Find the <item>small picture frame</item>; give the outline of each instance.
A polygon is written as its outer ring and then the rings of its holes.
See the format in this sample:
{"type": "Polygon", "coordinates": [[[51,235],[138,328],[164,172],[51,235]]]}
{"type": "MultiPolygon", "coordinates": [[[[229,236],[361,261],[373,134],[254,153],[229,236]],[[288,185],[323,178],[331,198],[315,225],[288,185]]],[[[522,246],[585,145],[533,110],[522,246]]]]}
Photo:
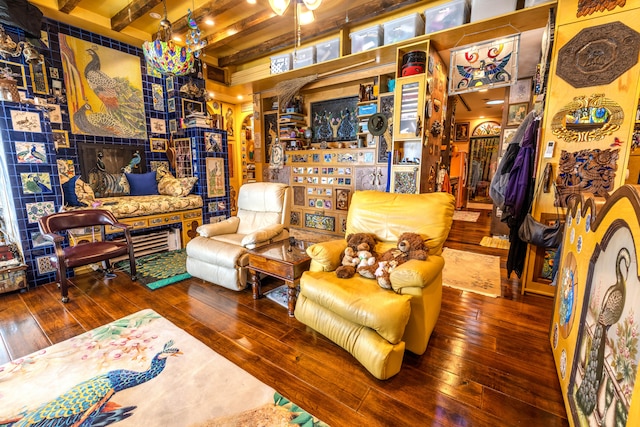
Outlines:
{"type": "Polygon", "coordinates": [[[61,148],[70,148],[70,144],[69,140],[68,131],[64,130],[53,129],[54,146],[56,149],[61,148]]]}
{"type": "Polygon", "coordinates": [[[459,123],[455,123],[455,127],[454,142],[458,142],[467,141],[469,140],[469,129],[470,123],[468,122],[463,122],[459,123]]]}
{"type": "Polygon", "coordinates": [[[163,119],[155,118],[151,118],[150,121],[151,133],[156,134],[166,134],[166,123],[163,119]]]}
{"type": "Polygon", "coordinates": [[[182,98],[182,117],[186,117],[193,113],[203,113],[204,111],[202,102],[186,99],[182,98]]]}
{"type": "Polygon", "coordinates": [[[166,152],[167,150],[167,139],[165,138],[151,138],[149,139],[150,143],[150,151],[153,152],[166,152]]]}
{"type": "Polygon", "coordinates": [[[21,64],[8,61],[0,60],[0,68],[10,70],[12,77],[16,80],[18,89],[26,89],[27,87],[24,66],[21,64]]]}
{"type": "Polygon", "coordinates": [[[175,98],[169,98],[167,101],[167,106],[168,112],[175,112],[176,110],[175,98]]]}
{"type": "Polygon", "coordinates": [[[348,210],[349,206],[350,189],[338,188],[335,191],[335,209],[340,210],[348,210]]]}
{"type": "Polygon", "coordinates": [[[46,70],[44,61],[38,64],[29,63],[29,66],[31,78],[32,90],[34,93],[41,94],[49,94],[48,82],[46,70]]]}
{"type": "Polygon", "coordinates": [[[529,104],[525,102],[525,103],[510,104],[508,108],[508,113],[507,126],[520,125],[524,120],[528,112],[528,108],[529,104]]]}
{"type": "Polygon", "coordinates": [[[509,95],[509,104],[525,103],[529,103],[531,96],[532,82],[532,78],[523,79],[517,80],[514,84],[510,86],[509,95]]]}
{"type": "Polygon", "coordinates": [[[166,89],[167,93],[170,93],[174,91],[174,80],[173,76],[170,76],[166,77],[166,89]]]}
{"type": "Polygon", "coordinates": [[[175,119],[171,119],[169,122],[169,133],[171,133],[172,134],[177,132],[177,122],[175,119]]]}

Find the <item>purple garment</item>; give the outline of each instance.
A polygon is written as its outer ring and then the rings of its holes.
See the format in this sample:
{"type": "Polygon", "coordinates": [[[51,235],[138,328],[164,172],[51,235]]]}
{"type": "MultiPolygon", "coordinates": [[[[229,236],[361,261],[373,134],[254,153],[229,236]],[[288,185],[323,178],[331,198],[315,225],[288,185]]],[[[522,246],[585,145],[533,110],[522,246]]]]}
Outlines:
{"type": "Polygon", "coordinates": [[[530,201],[530,191],[531,179],[533,175],[533,162],[535,153],[536,137],[536,133],[539,121],[535,120],[528,125],[524,135],[522,145],[514,161],[505,191],[505,210],[509,211],[510,215],[519,220],[523,219],[529,209],[530,201]]]}

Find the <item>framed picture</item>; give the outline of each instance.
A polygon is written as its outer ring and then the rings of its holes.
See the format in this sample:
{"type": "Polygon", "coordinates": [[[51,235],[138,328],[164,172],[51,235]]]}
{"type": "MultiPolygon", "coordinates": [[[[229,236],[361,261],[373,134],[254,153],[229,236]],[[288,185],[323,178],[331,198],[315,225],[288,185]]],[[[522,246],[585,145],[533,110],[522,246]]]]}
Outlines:
{"type": "Polygon", "coordinates": [[[517,80],[510,88],[509,95],[509,103],[512,104],[529,102],[531,97],[532,83],[532,78],[517,80]]]}
{"type": "Polygon", "coordinates": [[[468,141],[469,139],[469,126],[470,126],[469,122],[463,122],[461,123],[455,123],[455,130],[454,141],[457,142],[464,141],[468,141]]]}
{"type": "Polygon", "coordinates": [[[175,98],[169,98],[167,101],[167,106],[168,112],[175,112],[176,108],[175,103],[175,98]]]}
{"type": "Polygon", "coordinates": [[[186,99],[182,98],[182,117],[186,117],[193,113],[203,113],[204,111],[202,102],[186,99]]]}
{"type": "Polygon", "coordinates": [[[152,118],[150,119],[150,123],[151,133],[154,134],[166,134],[166,122],[162,119],[156,118],[152,118]]]}
{"type": "Polygon", "coordinates": [[[348,210],[349,204],[350,189],[338,188],[335,191],[336,202],[335,203],[335,208],[338,210],[348,210]]]}
{"type": "Polygon", "coordinates": [[[22,132],[31,132],[40,133],[42,132],[42,128],[39,114],[35,112],[16,110],[10,110],[12,125],[12,130],[22,132]]]}
{"type": "Polygon", "coordinates": [[[206,152],[212,152],[214,153],[223,151],[222,142],[222,134],[217,132],[204,132],[205,148],[206,152]]]}
{"type": "Polygon", "coordinates": [[[207,195],[209,198],[218,197],[222,197],[226,195],[225,186],[224,158],[219,158],[207,157],[206,160],[207,195]]]}
{"type": "Polygon", "coordinates": [[[21,163],[40,164],[47,163],[47,153],[46,148],[44,143],[32,142],[14,142],[15,150],[17,157],[17,162],[21,163]]]}
{"type": "Polygon", "coordinates": [[[32,90],[34,93],[43,94],[49,94],[49,90],[48,86],[46,70],[44,61],[38,64],[29,63],[29,66],[31,78],[32,90]]]}
{"type": "Polygon", "coordinates": [[[167,139],[163,138],[150,138],[150,151],[153,152],[166,152],[167,148],[167,139]]]}
{"type": "Polygon", "coordinates": [[[232,143],[228,143],[228,161],[229,177],[232,178],[234,177],[234,146],[232,143]]]}
{"type": "Polygon", "coordinates": [[[56,149],[61,148],[70,148],[68,133],[66,130],[61,130],[53,129],[54,146],[56,149]]]}
{"type": "Polygon", "coordinates": [[[528,112],[528,105],[530,104],[526,103],[510,104],[508,108],[508,113],[507,126],[517,125],[521,124],[524,120],[528,112]]]}
{"type": "Polygon", "coordinates": [[[22,186],[22,190],[24,194],[50,194],[53,192],[52,189],[50,174],[46,172],[28,172],[26,173],[21,173],[20,175],[22,186]]]}
{"type": "Polygon", "coordinates": [[[176,119],[171,119],[169,122],[169,132],[172,133],[176,133],[177,131],[177,123],[176,119]]]}
{"type": "Polygon", "coordinates": [[[164,111],[164,107],[163,102],[164,100],[163,89],[162,85],[158,84],[152,84],[152,92],[153,106],[154,110],[159,111],[164,111]]]}
{"type": "Polygon", "coordinates": [[[18,89],[27,89],[26,80],[24,67],[22,64],[1,60],[0,61],[0,68],[5,70],[9,70],[13,78],[16,80],[18,89]]]}
{"type": "Polygon", "coordinates": [[[166,77],[166,87],[167,93],[173,92],[174,90],[174,80],[173,76],[170,76],[166,77]]]}

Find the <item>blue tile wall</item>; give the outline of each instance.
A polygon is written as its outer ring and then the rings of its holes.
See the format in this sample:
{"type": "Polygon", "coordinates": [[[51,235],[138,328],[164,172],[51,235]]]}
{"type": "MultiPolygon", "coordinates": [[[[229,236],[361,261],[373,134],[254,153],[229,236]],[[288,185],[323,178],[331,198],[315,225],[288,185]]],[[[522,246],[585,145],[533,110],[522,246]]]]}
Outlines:
{"type": "MultiPolygon", "coordinates": [[[[53,252],[51,246],[34,246],[32,239],[34,233],[39,231],[37,223],[33,221],[37,208],[42,215],[44,206],[59,211],[63,205],[62,191],[58,173],[57,159],[73,160],[76,175],[80,173],[78,143],[122,144],[138,146],[145,151],[147,162],[168,160],[165,153],[150,151],[148,140],[72,134],[64,85],[62,59],[60,53],[59,33],[68,35],[103,46],[108,47],[140,57],[143,92],[147,122],[147,137],[169,138],[168,134],[153,133],[150,126],[150,118],[164,120],[168,133],[170,121],[175,120],[177,124],[183,113],[179,87],[191,81],[199,87],[205,87],[201,76],[188,76],[174,77],[174,92],[167,93],[166,78],[148,75],[141,47],[133,46],[75,27],[45,18],[41,27],[48,37],[48,47],[43,44],[37,48],[44,58],[49,90],[49,94],[35,94],[28,65],[24,61],[21,55],[7,61],[24,64],[28,98],[40,97],[61,106],[62,124],[50,122],[46,111],[35,105],[0,101],[0,135],[7,162],[7,173],[11,182],[10,195],[15,201],[17,221],[27,269],[27,279],[30,286],[48,283],[56,280],[53,273],[40,274],[37,261],[53,252]],[[15,141],[43,143],[46,150],[46,160],[41,163],[18,163],[15,141]],[[49,173],[53,191],[49,193],[24,194],[20,173],[49,173]],[[19,132],[12,130],[11,109],[36,114],[42,127],[41,132],[19,132]],[[53,138],[53,129],[68,131],[70,147],[55,149],[53,138]],[[152,84],[163,85],[164,107],[162,111],[155,110],[153,105],[152,84]],[[175,98],[177,111],[169,112],[166,104],[168,98],[175,98]],[[58,79],[50,77],[57,69],[58,79]],[[27,207],[32,208],[31,220],[27,207]],[[63,88],[58,91],[55,86],[63,88]]],[[[174,137],[191,137],[194,157],[194,172],[200,178],[193,191],[204,198],[203,219],[206,224],[212,216],[230,216],[227,139],[225,131],[199,128],[179,129],[174,137]],[[212,199],[207,197],[205,173],[205,156],[225,157],[226,197],[212,199]],[[206,130],[223,134],[224,151],[220,153],[206,153],[203,134],[206,130]],[[227,207],[210,213],[208,207],[211,203],[227,207]]],[[[5,30],[16,42],[25,39],[24,31],[5,25],[5,30]]]]}

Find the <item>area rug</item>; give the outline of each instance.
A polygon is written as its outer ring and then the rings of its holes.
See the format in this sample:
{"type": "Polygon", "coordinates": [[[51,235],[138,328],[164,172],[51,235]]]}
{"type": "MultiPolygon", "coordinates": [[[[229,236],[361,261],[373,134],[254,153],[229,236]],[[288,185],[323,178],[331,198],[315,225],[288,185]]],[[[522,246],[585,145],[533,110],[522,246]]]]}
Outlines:
{"type": "Polygon", "coordinates": [[[503,249],[509,249],[510,245],[508,238],[503,238],[484,236],[480,242],[480,246],[487,247],[503,249]]]}
{"type": "Polygon", "coordinates": [[[445,262],[443,273],[443,285],[488,296],[495,297],[501,296],[500,261],[500,257],[475,253],[448,248],[444,248],[443,255],[445,262]]]}
{"type": "Polygon", "coordinates": [[[477,222],[478,219],[480,215],[480,212],[468,211],[455,210],[453,216],[453,220],[456,220],[468,222],[477,222]]]}
{"type": "Polygon", "coordinates": [[[185,426],[196,427],[230,425],[291,425],[327,426],[267,386],[152,310],[146,309],[42,350],[0,366],[0,425],[41,425],[38,420],[51,419],[47,425],[120,426],[185,426]]]}
{"type": "MultiPolygon", "coordinates": [[[[192,277],[186,271],[186,249],[167,251],[143,256],[136,259],[136,269],[138,281],[151,289],[157,289],[168,285],[192,277]]],[[[124,271],[130,273],[129,263],[128,259],[116,262],[114,265],[114,269],[124,271]]]]}
{"type": "Polygon", "coordinates": [[[282,306],[288,309],[288,286],[285,284],[264,293],[264,296],[282,306]]]}

